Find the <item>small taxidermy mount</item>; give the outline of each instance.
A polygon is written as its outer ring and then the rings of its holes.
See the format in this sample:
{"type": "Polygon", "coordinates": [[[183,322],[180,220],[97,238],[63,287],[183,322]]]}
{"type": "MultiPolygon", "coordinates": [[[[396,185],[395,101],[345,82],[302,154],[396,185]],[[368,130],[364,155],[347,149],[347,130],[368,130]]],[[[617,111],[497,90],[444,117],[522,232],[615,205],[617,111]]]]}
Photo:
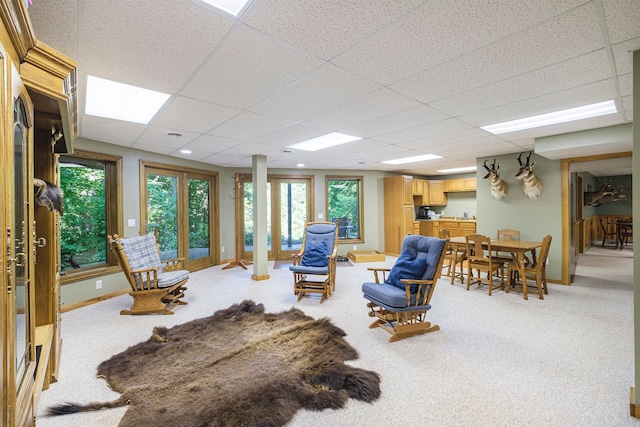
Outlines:
{"type": "Polygon", "coordinates": [[[541,180],[533,173],[533,167],[536,161],[530,162],[532,151],[530,151],[524,163],[522,161],[521,157],[524,152],[520,153],[517,159],[519,163],[519,169],[515,176],[517,179],[522,179],[522,188],[525,195],[531,200],[537,199],[541,194],[544,188],[541,180]]]}
{"type": "Polygon", "coordinates": [[[56,185],[44,180],[34,178],[33,182],[34,186],[34,192],[35,200],[38,205],[47,207],[49,211],[58,211],[62,216],[63,212],[63,197],[61,189],[56,185]]]}
{"type": "Polygon", "coordinates": [[[489,180],[490,184],[491,184],[490,191],[491,196],[498,201],[502,199],[507,196],[508,188],[506,182],[500,178],[499,167],[499,163],[497,166],[495,158],[491,166],[487,166],[487,160],[484,161],[484,167],[488,172],[483,178],[489,180]]]}
{"type": "Polygon", "coordinates": [[[596,207],[603,204],[615,202],[623,200],[627,200],[627,196],[621,193],[626,189],[622,186],[619,186],[620,192],[614,188],[612,181],[604,181],[598,191],[592,191],[591,185],[587,185],[587,191],[584,192],[584,205],[596,207]]]}

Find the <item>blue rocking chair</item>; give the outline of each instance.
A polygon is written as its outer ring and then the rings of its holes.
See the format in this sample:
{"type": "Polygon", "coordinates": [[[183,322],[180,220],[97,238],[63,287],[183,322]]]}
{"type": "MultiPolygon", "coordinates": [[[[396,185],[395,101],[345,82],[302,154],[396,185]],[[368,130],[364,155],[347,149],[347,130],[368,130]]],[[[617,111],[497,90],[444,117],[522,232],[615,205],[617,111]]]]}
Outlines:
{"type": "Polygon", "coordinates": [[[369,316],[378,318],[368,328],[380,327],[392,334],[388,342],[393,342],[413,335],[422,334],[439,330],[439,326],[426,321],[426,312],[431,308],[430,301],[441,273],[447,240],[417,235],[407,235],[402,243],[401,254],[392,268],[382,268],[368,267],[374,274],[375,282],[367,282],[362,285],[363,297],[371,302],[366,305],[371,309],[369,316]]]}

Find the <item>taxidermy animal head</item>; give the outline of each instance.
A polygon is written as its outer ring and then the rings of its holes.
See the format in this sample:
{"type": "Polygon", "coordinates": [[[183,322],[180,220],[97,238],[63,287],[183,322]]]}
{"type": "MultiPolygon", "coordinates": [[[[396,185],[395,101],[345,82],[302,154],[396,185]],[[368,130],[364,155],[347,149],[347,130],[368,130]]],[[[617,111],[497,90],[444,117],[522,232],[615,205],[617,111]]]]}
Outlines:
{"type": "Polygon", "coordinates": [[[524,164],[521,159],[521,155],[525,152],[520,153],[517,159],[519,163],[519,170],[515,176],[518,179],[523,179],[522,188],[524,193],[529,199],[534,200],[542,193],[543,188],[543,184],[541,180],[534,175],[533,168],[535,162],[530,162],[532,151],[530,151],[524,164]]]}
{"type": "Polygon", "coordinates": [[[503,199],[507,194],[507,186],[506,182],[501,179],[499,175],[499,165],[496,166],[496,161],[494,158],[492,165],[489,167],[487,164],[487,160],[484,161],[484,167],[488,172],[484,177],[484,179],[488,179],[491,184],[491,194],[494,199],[499,200],[503,199]]]}
{"type": "Polygon", "coordinates": [[[62,216],[63,212],[63,197],[61,189],[56,185],[44,180],[34,178],[33,182],[34,184],[34,193],[36,204],[47,207],[51,211],[58,211],[62,216]]]}

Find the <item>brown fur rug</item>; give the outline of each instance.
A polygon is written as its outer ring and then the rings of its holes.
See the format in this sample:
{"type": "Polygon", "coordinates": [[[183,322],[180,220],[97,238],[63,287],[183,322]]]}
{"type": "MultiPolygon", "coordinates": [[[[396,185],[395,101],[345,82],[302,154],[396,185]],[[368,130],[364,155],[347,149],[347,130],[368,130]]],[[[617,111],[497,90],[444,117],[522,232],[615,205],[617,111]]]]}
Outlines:
{"type": "Polygon", "coordinates": [[[215,313],[209,317],[195,320],[172,328],[156,327],[148,340],[137,344],[101,363],[98,368],[98,376],[103,376],[112,389],[122,394],[116,401],[84,404],[63,404],[49,409],[52,415],[130,405],[119,426],[281,426],[290,421],[299,409],[317,410],[343,408],[350,398],[370,402],[380,397],[379,375],[374,372],[352,367],[343,362],[358,358],[357,351],[346,342],[344,331],[334,325],[326,318],[316,320],[295,309],[279,313],[265,313],[263,305],[248,300],[215,313]]]}

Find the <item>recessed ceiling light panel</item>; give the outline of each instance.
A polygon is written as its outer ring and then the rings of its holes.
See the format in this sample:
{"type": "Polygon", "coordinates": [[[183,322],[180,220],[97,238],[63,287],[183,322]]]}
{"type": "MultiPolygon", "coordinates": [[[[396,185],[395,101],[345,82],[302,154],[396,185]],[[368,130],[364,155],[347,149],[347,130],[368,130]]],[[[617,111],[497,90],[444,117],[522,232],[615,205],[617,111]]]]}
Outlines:
{"type": "Polygon", "coordinates": [[[499,134],[556,124],[588,118],[601,116],[616,113],[617,109],[613,100],[593,104],[554,112],[530,117],[491,125],[482,127],[481,128],[493,134],[499,134]]]}
{"type": "Polygon", "coordinates": [[[87,81],[85,113],[89,115],[143,124],[147,124],[170,97],[170,95],[92,76],[88,76],[87,81]]]}
{"type": "Polygon", "coordinates": [[[306,151],[316,151],[332,147],[338,145],[362,139],[363,138],[344,134],[337,132],[333,132],[321,136],[292,145],[289,147],[306,151]]]}
{"type": "Polygon", "coordinates": [[[238,15],[249,1],[250,0],[200,0],[205,3],[209,4],[234,16],[238,15]]]}
{"type": "Polygon", "coordinates": [[[431,154],[425,154],[427,155],[422,155],[391,160],[386,161],[382,161],[382,163],[395,165],[400,164],[411,163],[416,162],[437,159],[442,157],[431,154]]]}

